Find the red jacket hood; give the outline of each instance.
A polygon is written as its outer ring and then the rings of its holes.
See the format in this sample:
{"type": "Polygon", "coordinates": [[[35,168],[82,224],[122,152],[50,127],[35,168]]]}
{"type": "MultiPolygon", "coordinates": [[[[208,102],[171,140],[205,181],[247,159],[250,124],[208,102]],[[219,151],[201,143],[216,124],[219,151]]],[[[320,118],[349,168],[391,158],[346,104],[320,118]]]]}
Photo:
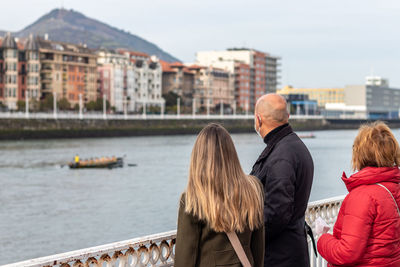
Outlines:
{"type": "Polygon", "coordinates": [[[343,172],[342,178],[349,192],[353,189],[359,186],[364,185],[373,184],[383,182],[391,182],[400,183],[400,171],[398,167],[367,167],[354,174],[347,178],[345,172],[343,172]]]}

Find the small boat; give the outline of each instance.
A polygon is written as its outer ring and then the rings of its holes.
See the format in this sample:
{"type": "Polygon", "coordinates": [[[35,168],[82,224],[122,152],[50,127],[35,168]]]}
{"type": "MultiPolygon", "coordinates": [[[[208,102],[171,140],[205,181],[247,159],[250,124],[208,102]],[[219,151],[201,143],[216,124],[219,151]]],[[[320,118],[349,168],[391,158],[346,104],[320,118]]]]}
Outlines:
{"type": "Polygon", "coordinates": [[[312,133],[308,134],[298,135],[301,139],[310,138],[315,138],[316,136],[312,133]]]}
{"type": "Polygon", "coordinates": [[[123,167],[123,160],[122,156],[117,158],[113,157],[114,158],[96,159],[84,160],[77,162],[71,162],[67,165],[71,168],[70,169],[91,168],[107,168],[111,169],[114,168],[123,167]]]}

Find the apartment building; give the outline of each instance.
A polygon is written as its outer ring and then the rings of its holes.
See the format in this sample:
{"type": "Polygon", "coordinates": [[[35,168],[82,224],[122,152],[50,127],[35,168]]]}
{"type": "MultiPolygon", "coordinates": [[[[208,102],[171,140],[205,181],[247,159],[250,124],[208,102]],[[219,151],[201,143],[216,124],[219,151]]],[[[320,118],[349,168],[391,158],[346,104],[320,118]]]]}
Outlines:
{"type": "Polygon", "coordinates": [[[162,93],[166,94],[170,92],[173,92],[178,95],[181,99],[181,104],[184,106],[191,106],[192,104],[194,92],[194,72],[186,66],[179,62],[169,63],[164,61],[160,61],[162,69],[162,93]]]}
{"type": "Polygon", "coordinates": [[[207,66],[211,66],[227,70],[233,73],[235,78],[235,100],[239,108],[249,110],[253,110],[256,102],[259,97],[267,93],[276,92],[279,81],[279,74],[280,58],[272,56],[270,54],[252,49],[244,48],[234,48],[223,51],[201,51],[196,54],[196,62],[201,65],[207,66]]]}
{"type": "Polygon", "coordinates": [[[72,106],[78,105],[81,97],[84,103],[97,100],[97,55],[85,46],[56,42],[38,38],[37,40],[39,48],[39,59],[41,64],[40,73],[41,92],[43,98],[48,94],[54,94],[58,100],[64,98],[70,102],[72,106]]]}
{"type": "Polygon", "coordinates": [[[97,52],[98,58],[98,70],[100,93],[98,97],[102,98],[104,97],[109,101],[111,106],[114,107],[117,112],[130,111],[134,111],[135,85],[135,79],[134,64],[127,56],[112,51],[102,50],[97,52]]]}
{"type": "Polygon", "coordinates": [[[315,100],[320,108],[324,108],[327,103],[344,103],[345,99],[345,88],[295,88],[291,86],[286,86],[281,89],[277,91],[277,93],[285,96],[292,95],[307,95],[310,100],[315,100]]]}
{"type": "Polygon", "coordinates": [[[38,58],[39,53],[37,45],[32,35],[24,42],[17,42],[15,38],[8,32],[5,37],[0,42],[0,102],[10,110],[14,110],[17,109],[17,102],[20,100],[25,100],[25,96],[31,99],[39,100],[40,96],[39,72],[40,68],[40,64],[38,58]]]}
{"type": "Polygon", "coordinates": [[[155,106],[162,106],[166,103],[162,96],[162,74],[161,65],[158,58],[148,56],[143,53],[123,50],[113,51],[98,51],[99,95],[105,95],[117,112],[124,112],[122,111],[133,112],[138,111],[144,107],[155,106]]]}
{"type": "Polygon", "coordinates": [[[193,65],[188,67],[194,74],[194,81],[193,98],[196,102],[196,106],[204,110],[208,108],[216,109],[216,111],[219,111],[222,104],[224,109],[233,107],[235,99],[234,90],[234,78],[231,72],[223,69],[212,67],[208,67],[193,65]]]}

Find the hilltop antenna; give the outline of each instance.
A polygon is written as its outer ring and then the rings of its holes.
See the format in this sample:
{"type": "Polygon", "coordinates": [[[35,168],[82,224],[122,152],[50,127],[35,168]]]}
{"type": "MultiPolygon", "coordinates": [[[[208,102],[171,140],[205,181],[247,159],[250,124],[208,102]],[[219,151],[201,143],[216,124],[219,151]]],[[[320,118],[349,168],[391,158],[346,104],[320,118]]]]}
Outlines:
{"type": "Polygon", "coordinates": [[[60,0],[61,4],[61,9],[64,9],[64,0],[60,0]]]}

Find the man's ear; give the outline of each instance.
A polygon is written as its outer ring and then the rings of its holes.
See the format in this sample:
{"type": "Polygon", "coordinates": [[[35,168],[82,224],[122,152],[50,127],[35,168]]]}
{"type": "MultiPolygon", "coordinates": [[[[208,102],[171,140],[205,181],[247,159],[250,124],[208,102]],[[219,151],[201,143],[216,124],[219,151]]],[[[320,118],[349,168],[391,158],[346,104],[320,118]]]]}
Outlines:
{"type": "Polygon", "coordinates": [[[259,125],[260,128],[262,124],[262,120],[259,114],[256,115],[259,125]]]}

